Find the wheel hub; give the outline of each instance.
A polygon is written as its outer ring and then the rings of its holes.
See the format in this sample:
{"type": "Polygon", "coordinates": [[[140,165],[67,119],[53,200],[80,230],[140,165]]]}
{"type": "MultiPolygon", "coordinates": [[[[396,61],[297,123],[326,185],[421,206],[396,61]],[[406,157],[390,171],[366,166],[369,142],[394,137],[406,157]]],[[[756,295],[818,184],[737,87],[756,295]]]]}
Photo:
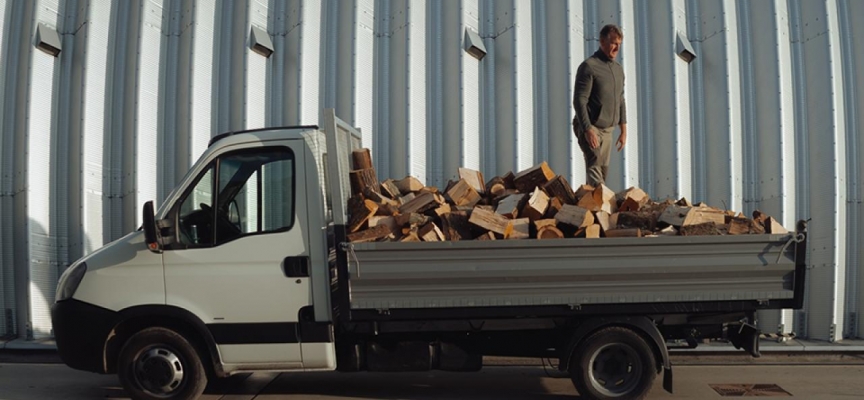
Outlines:
{"type": "Polygon", "coordinates": [[[621,343],[612,343],[602,347],[593,354],[590,361],[591,369],[590,377],[592,386],[605,395],[612,397],[616,397],[625,395],[632,391],[637,385],[642,372],[637,353],[632,347],[621,343]]]}
{"type": "Polygon", "coordinates": [[[135,376],[144,390],[156,396],[165,396],[177,390],[181,385],[184,375],[184,368],[181,360],[175,353],[168,349],[160,347],[155,347],[144,351],[135,363],[135,376]]]}

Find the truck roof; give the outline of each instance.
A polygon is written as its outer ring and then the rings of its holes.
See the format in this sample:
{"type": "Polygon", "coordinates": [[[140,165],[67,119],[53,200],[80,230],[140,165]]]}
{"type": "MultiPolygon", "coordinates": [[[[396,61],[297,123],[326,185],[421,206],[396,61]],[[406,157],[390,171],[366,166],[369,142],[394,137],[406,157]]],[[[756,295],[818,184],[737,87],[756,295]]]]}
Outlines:
{"type": "MultiPolygon", "coordinates": [[[[225,138],[245,134],[254,133],[258,134],[257,136],[261,139],[272,139],[261,134],[263,133],[272,132],[274,133],[278,131],[289,130],[316,130],[320,128],[316,125],[297,125],[295,126],[272,127],[235,131],[231,131],[220,134],[211,139],[208,144],[208,148],[214,144],[225,138]]],[[[278,138],[274,135],[273,135],[272,140],[278,138]]]]}

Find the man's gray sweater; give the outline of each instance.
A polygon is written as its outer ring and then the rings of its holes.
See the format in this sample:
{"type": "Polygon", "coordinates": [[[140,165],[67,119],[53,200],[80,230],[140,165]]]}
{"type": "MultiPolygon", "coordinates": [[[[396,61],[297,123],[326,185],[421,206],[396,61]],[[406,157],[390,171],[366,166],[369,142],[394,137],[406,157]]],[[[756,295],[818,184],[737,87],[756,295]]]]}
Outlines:
{"type": "Polygon", "coordinates": [[[573,105],[575,109],[574,126],[581,128],[581,132],[587,131],[591,125],[604,129],[616,125],[626,123],[626,108],[623,89],[624,85],[624,74],[622,66],[617,62],[608,58],[602,51],[599,50],[581,64],[578,69],[575,82],[573,105]]]}

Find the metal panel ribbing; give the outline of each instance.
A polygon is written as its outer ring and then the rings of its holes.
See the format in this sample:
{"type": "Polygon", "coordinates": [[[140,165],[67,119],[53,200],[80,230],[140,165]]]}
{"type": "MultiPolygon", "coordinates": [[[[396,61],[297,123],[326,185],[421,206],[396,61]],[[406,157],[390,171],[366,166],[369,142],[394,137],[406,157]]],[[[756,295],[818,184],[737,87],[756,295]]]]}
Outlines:
{"type": "MultiPolygon", "coordinates": [[[[267,69],[266,102],[267,106],[266,121],[267,126],[283,126],[300,125],[289,121],[298,119],[296,113],[299,94],[296,88],[299,73],[290,73],[302,67],[299,66],[300,62],[290,63],[290,59],[295,56],[299,42],[297,39],[300,35],[294,35],[289,39],[288,35],[299,23],[300,14],[296,3],[292,4],[282,1],[275,1],[271,0],[266,28],[261,27],[272,39],[274,49],[267,69]]],[[[252,54],[252,59],[256,56],[252,54]]]]}
{"type": "MultiPolygon", "coordinates": [[[[462,139],[461,164],[465,167],[481,171],[481,143],[480,122],[481,82],[480,78],[482,63],[464,52],[462,47],[454,44],[462,44],[465,29],[470,29],[476,32],[480,31],[480,21],[479,0],[462,0],[459,18],[461,25],[457,32],[453,32],[457,35],[453,46],[458,53],[461,67],[460,80],[461,87],[459,117],[459,126],[462,133],[462,139]]],[[[487,174],[498,174],[494,171],[488,171],[487,174]]]]}
{"type": "Polygon", "coordinates": [[[160,159],[157,165],[159,179],[158,192],[159,199],[164,199],[171,190],[180,180],[191,162],[189,155],[190,151],[188,118],[183,117],[188,114],[187,108],[190,102],[188,96],[188,80],[182,80],[189,75],[188,60],[189,52],[183,52],[184,44],[189,43],[188,30],[184,29],[184,17],[191,18],[190,12],[184,12],[190,6],[191,0],[172,0],[167,3],[162,16],[162,26],[164,38],[164,45],[161,50],[161,55],[159,97],[161,101],[158,116],[158,147],[160,151],[160,159]]]}
{"type": "Polygon", "coordinates": [[[515,67],[513,78],[516,102],[514,111],[516,136],[516,155],[514,172],[520,171],[530,167],[540,161],[536,159],[536,140],[533,121],[535,115],[533,85],[533,77],[535,73],[532,59],[533,47],[531,36],[533,31],[531,3],[523,1],[514,0],[512,12],[513,16],[514,28],[511,33],[514,38],[514,53],[511,60],[515,67]]]}
{"type": "Polygon", "coordinates": [[[495,9],[495,61],[496,65],[495,78],[496,86],[495,101],[498,110],[496,114],[497,138],[496,148],[497,152],[497,166],[500,171],[520,171],[529,167],[534,163],[533,104],[533,95],[531,87],[533,83],[533,68],[531,60],[532,49],[531,38],[531,12],[530,3],[517,1],[496,2],[495,9]]]}
{"type": "Polygon", "coordinates": [[[864,313],[864,307],[862,301],[864,287],[861,283],[864,278],[864,250],[861,245],[864,232],[864,209],[862,191],[864,184],[864,166],[861,158],[863,141],[862,110],[861,98],[864,94],[864,73],[858,70],[864,63],[864,36],[860,26],[853,25],[853,16],[864,15],[864,3],[852,1],[837,1],[843,76],[842,81],[845,88],[844,108],[846,113],[846,155],[848,179],[846,189],[847,195],[846,242],[847,284],[845,293],[847,317],[851,319],[846,325],[845,337],[864,337],[861,318],[864,313]]]}
{"type": "MultiPolygon", "coordinates": [[[[707,171],[709,167],[709,158],[706,152],[706,115],[705,111],[710,101],[706,96],[706,84],[704,80],[705,57],[698,56],[692,62],[691,73],[689,78],[690,90],[690,102],[689,106],[692,114],[691,124],[692,136],[692,145],[691,152],[693,157],[692,194],[694,201],[707,201],[707,171]]],[[[686,7],[686,13],[687,21],[686,28],[683,32],[690,41],[697,55],[703,55],[707,52],[703,50],[709,46],[704,46],[703,22],[705,14],[712,12],[711,6],[716,4],[706,4],[704,8],[698,0],[687,0],[686,7]]],[[[712,28],[705,26],[706,30],[712,28]]],[[[720,96],[721,102],[724,98],[720,96]]],[[[727,130],[726,135],[731,132],[727,130]]]]}
{"type": "Polygon", "coordinates": [[[809,337],[823,340],[834,341],[842,338],[844,319],[844,303],[846,263],[845,255],[846,241],[846,139],[841,62],[836,2],[802,2],[798,5],[803,24],[802,33],[804,69],[807,91],[806,107],[811,117],[807,122],[807,138],[811,160],[809,165],[811,218],[809,244],[812,249],[809,293],[808,322],[809,337]]]}
{"type": "Polygon", "coordinates": [[[405,151],[407,152],[406,165],[408,174],[425,179],[427,159],[426,150],[427,140],[426,136],[427,120],[426,112],[427,92],[426,79],[428,72],[427,68],[426,37],[427,30],[425,6],[425,0],[410,0],[405,3],[404,13],[405,18],[403,31],[405,32],[404,42],[397,45],[405,49],[404,57],[392,61],[406,64],[403,68],[407,74],[403,91],[405,96],[406,118],[403,125],[408,141],[405,151]]]}
{"type": "MultiPolygon", "coordinates": [[[[161,1],[145,1],[141,2],[140,26],[139,31],[140,39],[139,56],[137,68],[137,94],[136,105],[135,170],[136,181],[134,210],[140,210],[144,202],[152,200],[158,206],[161,201],[157,196],[157,186],[159,179],[154,165],[157,165],[159,149],[157,143],[158,132],[159,78],[159,56],[161,51],[162,35],[162,11],[165,4],[161,1]]],[[[134,226],[139,226],[142,222],[140,213],[135,212],[134,226]]]]}
{"type": "Polygon", "coordinates": [[[445,174],[445,157],[450,156],[448,150],[444,148],[445,143],[450,143],[444,137],[451,133],[445,128],[444,115],[444,79],[445,75],[443,68],[445,64],[444,57],[445,42],[444,38],[447,32],[444,28],[445,18],[445,10],[455,5],[451,2],[428,2],[427,9],[429,22],[428,29],[428,47],[429,67],[426,72],[428,76],[428,97],[426,114],[428,115],[427,124],[427,175],[424,180],[428,185],[442,187],[447,182],[441,179],[445,174]]]}
{"type": "MultiPolygon", "coordinates": [[[[12,176],[14,130],[9,128],[6,115],[11,105],[15,104],[12,92],[7,92],[7,77],[15,73],[15,65],[3,61],[0,65],[0,129],[0,176],[0,214],[5,219],[13,215],[12,208],[13,193],[12,176]]],[[[0,224],[0,337],[14,334],[16,308],[15,303],[15,274],[13,256],[13,223],[6,223],[0,224]]],[[[14,17],[13,7],[16,2],[0,0],[0,48],[0,59],[7,60],[14,54],[12,50],[17,42],[7,41],[10,37],[16,36],[13,27],[20,23],[14,17]]],[[[14,88],[16,84],[13,80],[8,87],[14,88]]]]}
{"type": "Polygon", "coordinates": [[[217,133],[217,126],[213,121],[215,114],[213,107],[214,103],[214,48],[217,43],[215,37],[216,1],[195,1],[191,8],[191,25],[184,31],[184,35],[190,35],[190,60],[188,68],[192,77],[186,84],[190,92],[189,104],[190,110],[189,123],[190,139],[189,150],[191,158],[197,158],[206,148],[210,138],[217,133]]]}
{"type": "MultiPolygon", "coordinates": [[[[243,38],[244,47],[242,51],[246,60],[244,73],[245,77],[245,117],[244,129],[251,129],[266,127],[267,101],[268,58],[251,51],[250,47],[245,45],[249,43],[252,25],[267,33],[267,18],[269,11],[267,5],[259,0],[251,0],[248,4],[247,14],[248,18],[244,21],[243,38]]],[[[234,22],[240,24],[239,20],[234,22]]]]}
{"type": "Polygon", "coordinates": [[[568,69],[567,96],[568,122],[569,148],[568,146],[569,156],[570,173],[566,176],[572,185],[577,185],[581,182],[585,182],[586,176],[586,170],[582,153],[572,129],[572,120],[575,112],[572,104],[575,76],[579,66],[584,59],[587,38],[584,29],[583,15],[585,6],[582,0],[570,0],[566,2],[567,34],[567,64],[568,69]]]}
{"type": "MultiPolygon", "coordinates": [[[[29,308],[32,338],[47,338],[52,334],[51,329],[50,306],[53,302],[55,289],[60,267],[57,258],[58,249],[56,231],[51,219],[54,209],[63,204],[63,199],[52,196],[53,179],[64,179],[51,172],[52,164],[52,117],[54,110],[53,92],[54,84],[59,73],[56,67],[57,59],[43,51],[34,51],[32,55],[27,113],[26,187],[29,271],[29,308]]],[[[35,16],[36,22],[55,29],[59,21],[59,5],[56,0],[40,1],[35,7],[35,16]]]]}
{"type": "MultiPolygon", "coordinates": [[[[321,108],[336,108],[337,68],[338,40],[339,24],[340,26],[338,0],[323,0],[321,7],[322,30],[321,35],[322,54],[321,59],[322,64],[320,70],[322,72],[319,77],[318,83],[321,108]]],[[[324,123],[319,121],[319,125],[324,123]]]]}
{"type": "Polygon", "coordinates": [[[247,90],[246,71],[248,52],[247,47],[249,11],[249,0],[240,0],[236,1],[222,0],[217,2],[216,13],[216,22],[214,32],[219,32],[214,42],[216,47],[213,62],[214,66],[213,101],[215,101],[213,120],[216,132],[226,132],[244,129],[246,109],[245,105],[247,90]]]}
{"type": "Polygon", "coordinates": [[[619,55],[625,74],[625,100],[629,105],[627,109],[627,119],[628,133],[625,148],[619,153],[621,156],[618,163],[621,171],[622,189],[633,186],[640,187],[639,176],[639,164],[640,160],[639,149],[640,134],[638,130],[640,120],[639,107],[635,106],[638,99],[638,89],[640,84],[638,71],[639,63],[636,50],[640,42],[635,37],[637,32],[635,18],[635,8],[632,2],[620,1],[619,20],[623,30],[628,44],[622,47],[619,55]]]}
{"type": "Polygon", "coordinates": [[[640,62],[637,78],[639,82],[637,106],[641,117],[636,126],[640,139],[638,148],[640,156],[639,163],[639,176],[640,186],[648,193],[655,197],[659,195],[656,191],[656,186],[654,178],[654,168],[656,156],[654,151],[655,141],[653,136],[654,126],[654,92],[652,83],[655,78],[653,72],[655,68],[653,59],[656,54],[650,49],[653,44],[651,40],[648,10],[649,8],[647,2],[635,2],[635,16],[636,40],[638,40],[638,46],[636,50],[636,55],[640,62]]]}
{"type": "MultiPolygon", "coordinates": [[[[374,40],[371,48],[374,53],[374,60],[372,65],[374,86],[368,89],[374,95],[373,106],[374,124],[371,138],[375,144],[373,157],[378,167],[379,174],[383,172],[383,176],[391,176],[400,177],[405,176],[407,172],[404,167],[404,153],[406,138],[402,135],[393,134],[391,123],[392,96],[401,93],[393,93],[394,79],[391,75],[391,51],[391,33],[392,19],[391,10],[392,0],[376,0],[374,4],[375,9],[373,23],[374,40]]],[[[357,86],[359,91],[370,86],[368,79],[360,79],[358,74],[357,86]]],[[[396,74],[400,74],[400,69],[396,68],[396,74]]],[[[364,142],[367,137],[364,132],[364,142]]]]}
{"type": "MultiPolygon", "coordinates": [[[[692,186],[693,182],[692,177],[693,168],[692,157],[693,150],[691,145],[692,139],[690,88],[690,65],[673,54],[671,57],[673,61],[672,66],[674,85],[674,106],[675,128],[674,133],[677,153],[675,163],[677,182],[675,182],[676,197],[681,196],[693,199],[692,186]]],[[[679,32],[683,37],[687,36],[686,4],[685,0],[672,0],[672,34],[668,45],[674,49],[676,36],[679,32]]]]}
{"type": "Polygon", "coordinates": [[[565,2],[545,2],[535,15],[535,20],[542,19],[534,25],[540,31],[545,31],[543,43],[538,43],[537,50],[548,60],[544,64],[543,81],[544,89],[535,92],[539,102],[542,98],[544,105],[538,107],[538,119],[541,112],[545,121],[544,126],[548,140],[544,146],[547,156],[538,158],[538,161],[548,161],[550,168],[567,179],[572,184],[577,184],[582,181],[572,181],[573,169],[572,157],[581,153],[572,154],[572,146],[574,139],[571,122],[573,113],[572,102],[573,74],[571,75],[570,59],[578,59],[581,63],[581,53],[575,58],[571,53],[570,47],[573,41],[582,42],[581,33],[578,37],[571,29],[569,3],[565,2]]]}
{"type": "Polygon", "coordinates": [[[84,229],[84,252],[89,253],[101,247],[105,242],[108,236],[103,223],[103,218],[107,204],[104,191],[106,176],[106,167],[104,163],[104,148],[106,83],[110,26],[110,20],[102,17],[111,13],[111,4],[106,2],[88,2],[86,33],[86,53],[84,77],[84,95],[82,144],[83,156],[83,213],[82,218],[84,229]]]}
{"type": "Polygon", "coordinates": [[[377,103],[374,90],[377,77],[370,79],[376,73],[375,56],[376,49],[375,38],[375,22],[376,12],[374,0],[356,0],[353,5],[353,16],[350,24],[346,26],[353,39],[347,41],[348,47],[345,52],[340,52],[341,57],[345,57],[346,65],[352,68],[350,75],[352,81],[346,86],[339,88],[340,92],[345,89],[344,95],[352,101],[348,110],[337,109],[338,112],[347,111],[346,115],[351,115],[354,119],[346,121],[361,129],[363,146],[372,148],[377,171],[387,171],[388,167],[383,162],[384,147],[378,151],[373,142],[375,135],[386,135],[386,132],[377,132],[378,128],[374,119],[375,108],[382,105],[377,103]]]}
{"type": "Polygon", "coordinates": [[[298,31],[300,46],[297,59],[302,61],[298,63],[301,67],[299,72],[300,78],[300,83],[297,96],[300,100],[298,124],[304,125],[309,124],[320,124],[320,95],[321,89],[318,83],[321,76],[322,30],[322,6],[320,1],[305,1],[301,4],[299,14],[303,21],[298,31]]]}
{"type": "Polygon", "coordinates": [[[532,26],[534,30],[531,35],[533,40],[532,44],[533,52],[532,56],[534,76],[533,93],[535,111],[533,120],[534,144],[534,160],[548,161],[550,151],[549,102],[549,76],[548,45],[549,35],[547,19],[547,2],[532,2],[532,26]]]}
{"type": "Polygon", "coordinates": [[[497,151],[499,139],[497,129],[497,105],[495,101],[497,96],[496,83],[496,67],[497,52],[495,48],[496,36],[496,21],[495,2],[491,0],[480,0],[480,10],[481,20],[479,24],[481,37],[487,50],[487,54],[481,66],[481,105],[480,109],[482,117],[480,122],[482,147],[481,167],[484,171],[498,171],[503,169],[499,164],[497,151]]]}
{"type": "MultiPolygon", "coordinates": [[[[440,142],[441,169],[438,176],[431,176],[434,180],[427,184],[444,188],[449,180],[456,178],[460,167],[469,167],[463,163],[465,137],[479,135],[479,132],[470,132],[462,125],[463,101],[463,83],[468,79],[463,74],[463,68],[472,61],[477,61],[470,57],[466,58],[461,46],[465,28],[462,22],[464,15],[462,2],[441,2],[439,19],[434,22],[439,26],[430,27],[430,39],[435,41],[437,55],[429,54],[430,60],[436,67],[425,71],[441,85],[427,88],[433,94],[437,114],[429,114],[429,124],[436,124],[440,131],[429,135],[437,135],[440,139],[432,140],[432,143],[440,142]]],[[[475,69],[480,67],[474,64],[475,69]]]]}

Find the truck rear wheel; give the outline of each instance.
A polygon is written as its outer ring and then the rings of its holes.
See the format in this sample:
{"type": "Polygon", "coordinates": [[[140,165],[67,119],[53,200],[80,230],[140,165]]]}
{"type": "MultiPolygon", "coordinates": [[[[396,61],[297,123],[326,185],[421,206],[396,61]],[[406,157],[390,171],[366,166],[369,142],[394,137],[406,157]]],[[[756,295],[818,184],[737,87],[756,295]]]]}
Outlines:
{"type": "Polygon", "coordinates": [[[629,329],[621,327],[609,327],[597,331],[582,342],[576,349],[570,360],[569,371],[571,379],[581,396],[590,399],[643,399],[651,388],[656,377],[655,358],[651,348],[640,335],[629,329]]]}
{"type": "Polygon", "coordinates": [[[181,335],[169,329],[158,327],[145,329],[135,334],[127,340],[119,356],[117,369],[120,381],[127,393],[135,400],[170,399],[195,399],[202,394],[207,382],[206,373],[194,347],[181,335]]]}

